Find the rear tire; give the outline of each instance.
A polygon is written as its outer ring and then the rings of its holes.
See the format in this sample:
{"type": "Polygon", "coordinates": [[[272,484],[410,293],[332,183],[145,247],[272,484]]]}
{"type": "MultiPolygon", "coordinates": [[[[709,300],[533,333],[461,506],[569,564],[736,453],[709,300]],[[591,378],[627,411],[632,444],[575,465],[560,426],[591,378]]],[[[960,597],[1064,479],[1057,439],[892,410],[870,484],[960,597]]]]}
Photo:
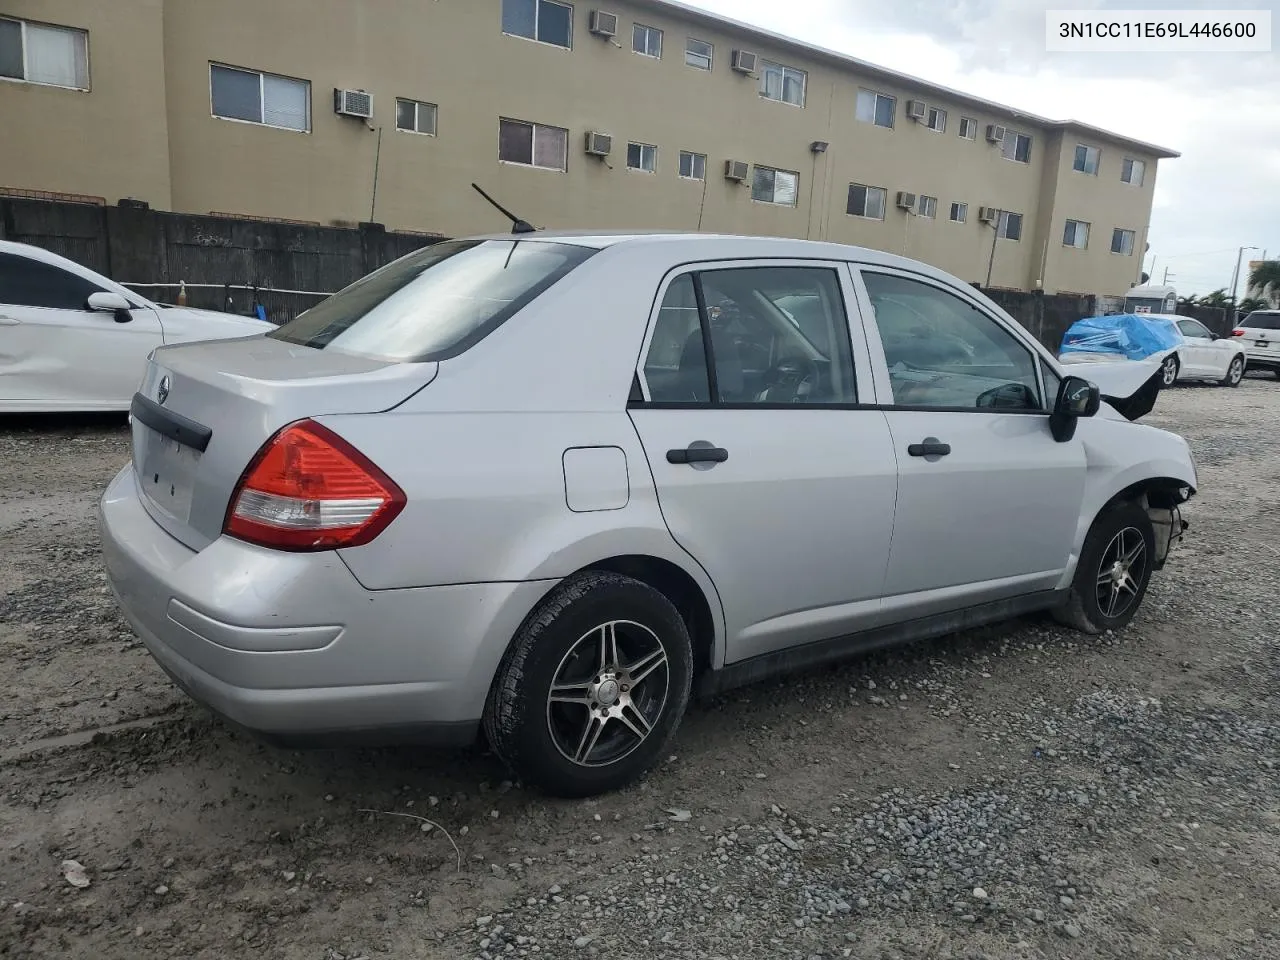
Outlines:
{"type": "Polygon", "coordinates": [[[1122,629],[1134,618],[1145,596],[1155,560],[1155,532],[1147,512],[1137,503],[1128,500],[1108,507],[1096,519],[1085,540],[1068,600],[1054,615],[1059,622],[1091,635],[1122,629]]]}
{"type": "Polygon", "coordinates": [[[656,762],[675,732],[689,702],[692,678],[692,649],[687,624],[667,597],[643,582],[611,572],[587,571],[568,578],[545,599],[519,629],[498,669],[485,709],[484,728],[491,748],[523,781],[559,797],[578,798],[612,791],[638,778],[656,762]]]}
{"type": "Polygon", "coordinates": [[[1237,356],[1231,361],[1226,376],[1218,383],[1223,386],[1234,387],[1239,387],[1244,375],[1245,363],[1243,356],[1237,356]]]}
{"type": "Polygon", "coordinates": [[[1172,387],[1176,382],[1180,368],[1180,362],[1176,355],[1171,355],[1165,359],[1162,365],[1161,370],[1162,377],[1161,381],[1163,387],[1172,387]]]}

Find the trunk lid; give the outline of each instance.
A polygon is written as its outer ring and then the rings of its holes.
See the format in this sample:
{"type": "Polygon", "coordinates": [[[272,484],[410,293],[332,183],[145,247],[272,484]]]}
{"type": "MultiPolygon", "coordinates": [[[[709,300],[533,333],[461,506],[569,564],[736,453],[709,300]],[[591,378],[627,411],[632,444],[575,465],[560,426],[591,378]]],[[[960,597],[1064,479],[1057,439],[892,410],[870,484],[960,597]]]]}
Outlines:
{"type": "Polygon", "coordinates": [[[173,537],[197,551],[220,536],[231,494],[252,457],[278,429],[296,420],[330,414],[376,413],[393,408],[431,382],[439,369],[437,362],[398,363],[307,347],[271,338],[213,341],[158,348],[150,360],[132,410],[132,456],[135,475],[147,510],[173,537]]]}

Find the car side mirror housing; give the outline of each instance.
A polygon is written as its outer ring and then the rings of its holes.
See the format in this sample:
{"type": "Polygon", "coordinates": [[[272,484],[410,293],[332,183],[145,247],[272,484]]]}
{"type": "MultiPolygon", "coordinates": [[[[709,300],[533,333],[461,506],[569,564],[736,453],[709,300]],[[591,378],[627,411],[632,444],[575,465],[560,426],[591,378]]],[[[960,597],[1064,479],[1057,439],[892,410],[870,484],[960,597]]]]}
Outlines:
{"type": "Polygon", "coordinates": [[[114,313],[121,310],[132,310],[132,304],[123,296],[114,292],[100,291],[91,294],[88,298],[87,303],[88,310],[114,313]]]}
{"type": "Polygon", "coordinates": [[[113,313],[116,323],[128,323],[133,319],[130,311],[134,306],[126,298],[116,292],[100,291],[92,294],[88,297],[86,305],[88,309],[92,311],[113,313]]]}
{"type": "Polygon", "coordinates": [[[1062,380],[1050,419],[1050,427],[1055,440],[1062,442],[1069,441],[1074,435],[1078,420],[1082,417],[1092,417],[1099,411],[1101,403],[1101,395],[1098,387],[1082,378],[1074,376],[1067,376],[1062,380]]]}

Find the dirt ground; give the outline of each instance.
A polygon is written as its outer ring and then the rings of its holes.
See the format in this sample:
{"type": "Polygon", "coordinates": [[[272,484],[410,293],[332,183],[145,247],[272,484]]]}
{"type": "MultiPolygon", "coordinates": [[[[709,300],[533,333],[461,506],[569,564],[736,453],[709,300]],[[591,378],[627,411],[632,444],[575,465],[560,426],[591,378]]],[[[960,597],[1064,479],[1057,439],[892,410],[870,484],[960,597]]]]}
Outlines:
{"type": "Polygon", "coordinates": [[[102,574],[95,524],[96,496],[129,455],[121,418],[0,422],[0,957],[353,959],[357,958],[638,957],[1090,957],[1280,958],[1280,662],[1273,611],[1280,582],[1280,458],[1273,441],[1280,414],[1280,380],[1252,376],[1238,389],[1186,387],[1165,392],[1148,421],[1188,436],[1200,466],[1202,490],[1185,514],[1192,528],[1170,567],[1157,575],[1140,616],[1123,634],[1089,639],[1036,619],[973,632],[740,691],[690,713],[667,760],[638,787],[593,801],[555,802],[510,783],[492,756],[413,751],[281,752],[231,732],[176,691],[117,615],[102,574]],[[64,879],[64,860],[82,863],[90,884],[78,888],[64,879]]]}

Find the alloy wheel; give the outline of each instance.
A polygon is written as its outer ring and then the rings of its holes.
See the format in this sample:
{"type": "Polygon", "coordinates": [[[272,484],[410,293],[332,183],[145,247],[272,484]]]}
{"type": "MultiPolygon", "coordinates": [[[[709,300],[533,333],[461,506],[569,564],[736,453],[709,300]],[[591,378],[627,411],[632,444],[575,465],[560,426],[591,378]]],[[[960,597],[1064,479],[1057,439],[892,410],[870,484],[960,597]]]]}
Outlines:
{"type": "Polygon", "coordinates": [[[1244,368],[1243,361],[1237,356],[1232,362],[1228,372],[1229,383],[1234,386],[1242,380],[1244,368]]]}
{"type": "Polygon", "coordinates": [[[1108,619],[1114,619],[1124,614],[1137,599],[1145,576],[1148,557],[1146,542],[1141,531],[1133,527],[1125,527],[1114,536],[1102,554],[1096,582],[1096,596],[1100,612],[1108,619]]]}
{"type": "Polygon", "coordinates": [[[572,645],[557,668],[547,699],[547,721],[552,740],[561,755],[578,766],[597,767],[615,763],[635,751],[648,737],[661,716],[667,700],[670,678],[667,652],[658,636],[644,625],[631,621],[620,620],[604,623],[583,635],[572,645]]]}
{"type": "Polygon", "coordinates": [[[1176,382],[1178,371],[1178,360],[1174,357],[1169,357],[1164,363],[1162,370],[1164,386],[1171,386],[1176,382]]]}

